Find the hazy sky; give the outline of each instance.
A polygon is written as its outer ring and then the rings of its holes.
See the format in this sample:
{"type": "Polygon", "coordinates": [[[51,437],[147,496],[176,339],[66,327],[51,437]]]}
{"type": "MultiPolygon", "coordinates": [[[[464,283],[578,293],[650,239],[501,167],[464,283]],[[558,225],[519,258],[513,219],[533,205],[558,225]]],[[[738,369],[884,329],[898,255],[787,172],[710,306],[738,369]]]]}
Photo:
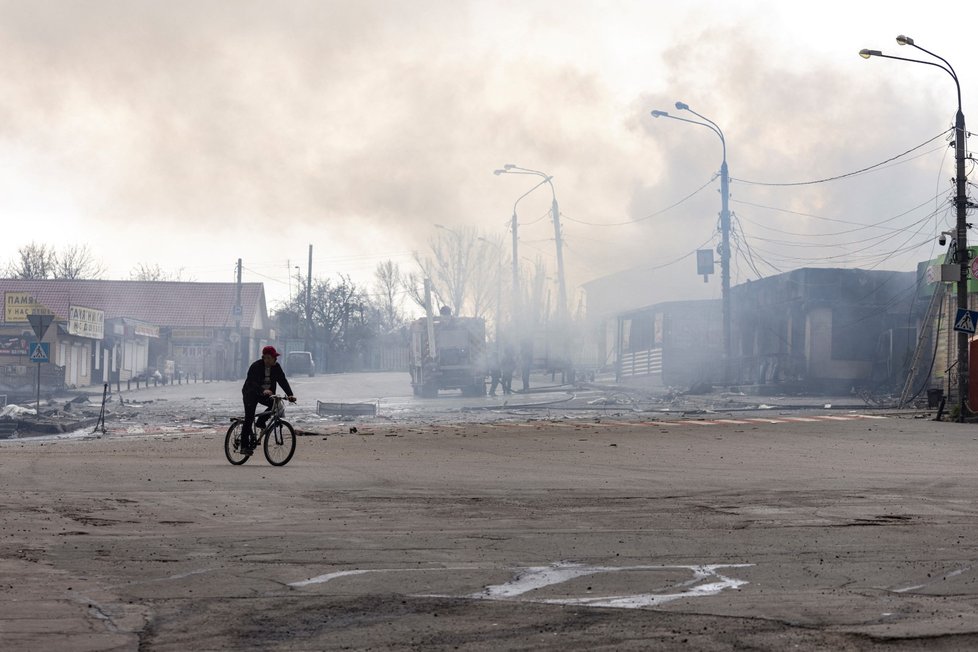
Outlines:
{"type": "MultiPolygon", "coordinates": [[[[734,282],[810,264],[905,269],[935,253],[937,233],[953,224],[953,150],[940,135],[953,124],[957,96],[950,76],[930,66],[856,56],[863,46],[914,59],[927,56],[894,40],[902,32],[952,63],[961,79],[964,111],[978,121],[978,68],[973,42],[976,10],[959,2],[817,2],[499,0],[191,1],[0,1],[0,208],[4,221],[0,262],[29,241],[88,245],[116,279],[140,263],[183,271],[184,279],[232,281],[236,258],[244,259],[245,281],[264,281],[271,304],[289,294],[288,265],[307,265],[308,245],[314,245],[314,276],[345,274],[370,283],[375,264],[389,257],[409,269],[412,250],[425,250],[435,224],[475,226],[505,239],[514,202],[535,179],[491,174],[506,162],[548,172],[552,177],[563,216],[569,295],[576,300],[581,281],[643,265],[664,299],[719,297],[719,279],[703,284],[692,257],[668,264],[716,240],[721,141],[703,128],[649,115],[651,109],[674,110],[677,99],[718,123],[726,136],[736,239],[734,282]],[[800,186],[755,185],[828,179],[873,165],[931,141],[897,163],[852,178],[800,186]]],[[[519,203],[521,255],[553,262],[553,229],[546,216],[550,195],[543,187],[519,203]]]]}

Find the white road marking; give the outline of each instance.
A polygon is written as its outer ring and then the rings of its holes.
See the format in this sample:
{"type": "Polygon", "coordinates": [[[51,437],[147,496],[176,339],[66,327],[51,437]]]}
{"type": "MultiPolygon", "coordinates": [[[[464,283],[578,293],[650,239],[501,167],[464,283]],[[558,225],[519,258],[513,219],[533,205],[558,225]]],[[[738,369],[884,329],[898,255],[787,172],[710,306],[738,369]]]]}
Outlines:
{"type": "Polygon", "coordinates": [[[937,582],[942,582],[972,570],[972,567],[968,566],[950,571],[923,584],[909,586],[892,590],[897,593],[903,593],[925,588],[928,586],[937,582]]]}
{"type": "MultiPolygon", "coordinates": [[[[719,572],[724,569],[748,568],[754,564],[663,565],[613,566],[593,566],[570,562],[556,562],[548,566],[516,567],[514,578],[502,584],[487,586],[478,592],[461,595],[437,594],[419,594],[411,597],[430,597],[523,602],[634,609],[652,607],[680,599],[711,596],[728,589],[736,589],[749,583],[744,580],[729,577],[719,572]],[[567,598],[535,598],[528,594],[537,590],[561,584],[582,577],[609,573],[688,570],[692,578],[672,585],[678,590],[665,593],[643,593],[628,595],[595,596],[591,595],[567,598]]],[[[337,578],[373,573],[406,572],[432,572],[452,570],[472,570],[479,567],[466,566],[453,568],[356,569],[329,573],[289,584],[293,588],[328,582],[337,578]]]]}

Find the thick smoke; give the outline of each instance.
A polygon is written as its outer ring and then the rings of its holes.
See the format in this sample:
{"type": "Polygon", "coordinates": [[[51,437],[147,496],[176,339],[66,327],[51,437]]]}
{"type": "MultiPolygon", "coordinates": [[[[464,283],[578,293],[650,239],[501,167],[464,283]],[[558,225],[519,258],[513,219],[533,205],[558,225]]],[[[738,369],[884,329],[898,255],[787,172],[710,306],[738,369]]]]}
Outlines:
{"type": "MultiPolygon", "coordinates": [[[[0,142],[12,186],[22,180],[38,197],[59,198],[44,210],[70,212],[93,233],[96,252],[114,236],[170,245],[187,232],[209,234],[205,240],[184,239],[186,255],[200,259],[221,246],[229,270],[235,255],[273,257],[251,243],[273,224],[290,224],[276,255],[302,260],[309,242],[318,253],[424,249],[434,223],[472,226],[504,235],[514,200],[535,182],[531,177],[493,176],[492,170],[510,162],[551,173],[563,213],[569,288],[592,277],[639,265],[662,266],[713,239],[719,203],[718,181],[675,209],[649,217],[709,181],[720,167],[720,143],[704,129],[648,115],[681,99],[723,126],[734,179],[785,182],[825,178],[872,164],[941,132],[952,118],[933,97],[905,92],[899,72],[854,57],[852,67],[788,65],[762,27],[745,20],[672,33],[660,60],[625,56],[641,37],[628,24],[644,3],[632,6],[616,25],[614,15],[562,13],[547,3],[485,5],[481,3],[427,2],[77,2],[0,4],[0,142]],[[591,66],[587,50],[595,39],[622,40],[618,69],[591,66]],[[622,96],[621,65],[648,75],[648,90],[622,96]],[[514,56],[526,45],[545,47],[547,57],[514,56]]],[[[733,183],[734,209],[747,236],[770,236],[774,229],[805,234],[843,231],[845,226],[737,203],[741,201],[853,222],[872,223],[901,212],[948,187],[940,172],[944,151],[849,181],[792,189],[733,183]]],[[[549,193],[544,187],[519,204],[525,255],[553,256],[549,193]]],[[[688,260],[650,272],[664,298],[717,295],[717,282],[705,288],[688,260]]],[[[810,254],[773,243],[756,244],[786,268],[810,254]]],[[[12,211],[19,219],[36,218],[37,206],[12,211]]],[[[901,229],[921,217],[919,212],[890,224],[901,229]]],[[[755,273],[740,262],[735,282],[755,273]]],[[[906,269],[906,257],[881,266],[906,269]]],[[[836,247],[847,235],[823,240],[836,247]]],[[[694,6],[687,25],[699,24],[694,6]]]]}

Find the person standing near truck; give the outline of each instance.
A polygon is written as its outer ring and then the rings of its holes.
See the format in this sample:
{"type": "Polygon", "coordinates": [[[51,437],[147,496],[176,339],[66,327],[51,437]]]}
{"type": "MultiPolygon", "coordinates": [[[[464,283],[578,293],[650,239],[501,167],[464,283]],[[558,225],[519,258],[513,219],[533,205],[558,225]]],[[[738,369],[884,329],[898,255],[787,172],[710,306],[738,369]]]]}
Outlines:
{"type": "Polygon", "coordinates": [[[531,338],[526,337],[521,341],[520,348],[520,364],[521,368],[522,392],[528,392],[530,387],[530,377],[533,361],[533,343],[531,338]]]}
{"type": "Polygon", "coordinates": [[[501,383],[504,395],[508,395],[512,393],[512,380],[516,365],[516,357],[514,349],[511,345],[507,345],[500,362],[501,383]]]}
{"type": "MultiPolygon", "coordinates": [[[[273,346],[265,346],[262,350],[262,357],[250,365],[242,389],[242,394],[245,411],[245,418],[242,430],[242,450],[254,449],[253,424],[258,403],[270,408],[273,403],[272,397],[275,393],[277,385],[281,385],[290,403],[296,401],[284,371],[277,360],[280,355],[273,346]]],[[[263,418],[259,416],[259,430],[264,424],[263,418]]]]}

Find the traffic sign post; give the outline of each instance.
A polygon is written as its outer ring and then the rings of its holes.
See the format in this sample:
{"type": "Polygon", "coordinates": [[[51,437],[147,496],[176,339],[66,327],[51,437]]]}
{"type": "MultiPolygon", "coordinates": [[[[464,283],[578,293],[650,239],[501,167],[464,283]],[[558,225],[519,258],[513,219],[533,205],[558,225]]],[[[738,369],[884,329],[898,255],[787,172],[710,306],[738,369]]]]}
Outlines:
{"type": "Polygon", "coordinates": [[[33,362],[41,363],[44,362],[50,362],[50,343],[36,342],[29,343],[29,359],[33,362]]]}
{"type": "Polygon", "coordinates": [[[54,320],[54,316],[50,314],[29,314],[27,318],[34,332],[38,339],[37,343],[31,343],[29,354],[30,360],[38,363],[37,370],[37,379],[36,410],[39,417],[40,371],[40,363],[50,361],[50,344],[41,342],[48,328],[54,320]]]}
{"type": "MultiPolygon", "coordinates": [[[[50,361],[50,343],[38,342],[32,342],[29,346],[29,359],[34,362],[37,362],[36,404],[36,411],[38,416],[40,415],[39,408],[39,401],[41,378],[40,380],[41,367],[41,363],[50,361]]],[[[28,317],[33,317],[33,314],[28,317]]],[[[46,330],[46,326],[43,328],[46,330]]]]}
{"type": "Polygon", "coordinates": [[[978,326],[978,311],[974,311],[963,309],[958,309],[956,314],[954,326],[953,330],[974,335],[976,331],[976,326],[978,326]]]}
{"type": "Polygon", "coordinates": [[[43,340],[44,334],[53,321],[54,317],[53,315],[45,314],[30,314],[27,317],[35,334],[39,341],[43,340]]]}

